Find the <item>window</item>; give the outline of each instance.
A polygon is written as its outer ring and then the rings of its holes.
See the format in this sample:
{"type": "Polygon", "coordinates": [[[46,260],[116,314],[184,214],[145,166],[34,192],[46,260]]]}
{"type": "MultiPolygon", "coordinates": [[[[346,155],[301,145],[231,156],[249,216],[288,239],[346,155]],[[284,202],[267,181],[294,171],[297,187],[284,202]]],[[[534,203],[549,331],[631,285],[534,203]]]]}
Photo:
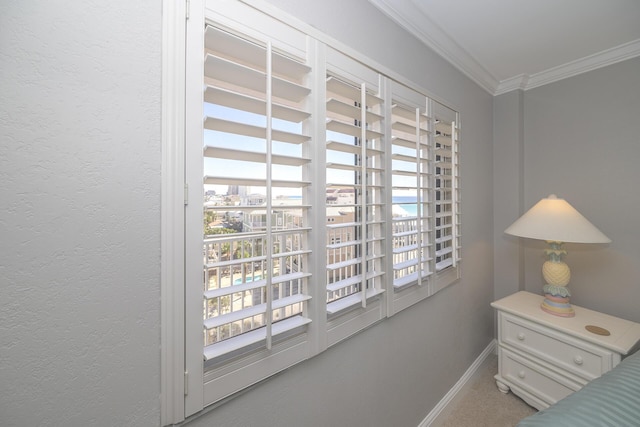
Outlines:
{"type": "Polygon", "coordinates": [[[312,228],[309,220],[310,129],[310,68],[306,63],[305,50],[306,37],[302,33],[292,32],[299,49],[285,50],[263,38],[237,32],[215,22],[205,22],[200,32],[203,42],[199,65],[200,93],[193,94],[198,103],[187,107],[187,114],[203,117],[199,129],[187,143],[187,185],[201,188],[199,200],[190,200],[187,206],[186,235],[187,252],[186,293],[192,303],[187,310],[188,328],[186,334],[189,342],[201,342],[194,348],[188,348],[187,364],[189,376],[201,377],[201,389],[187,393],[187,413],[196,411],[308,357],[307,334],[311,320],[308,304],[312,297],[311,249],[310,245],[312,228]]]}
{"type": "Polygon", "coordinates": [[[204,357],[207,362],[264,341],[269,349],[275,336],[310,322],[304,314],[309,275],[307,258],[310,252],[308,245],[307,205],[302,189],[310,183],[306,179],[305,166],[311,161],[303,154],[310,137],[304,133],[303,124],[309,117],[304,102],[310,91],[303,83],[309,69],[303,63],[273,52],[270,45],[261,46],[208,24],[205,31],[204,98],[204,213],[204,317],[205,337],[204,357]]]}
{"type": "Polygon", "coordinates": [[[389,299],[390,315],[433,294],[459,277],[457,267],[459,243],[459,218],[457,162],[457,113],[441,104],[397,82],[391,82],[391,154],[390,158],[392,211],[391,221],[393,281],[394,296],[389,299]]]}
{"type": "Polygon", "coordinates": [[[433,119],[430,115],[431,104],[429,98],[403,86],[392,84],[392,116],[391,165],[392,224],[393,278],[394,297],[391,304],[393,312],[415,303],[430,294],[429,283],[434,270],[433,225],[433,152],[432,135],[433,119]]]}
{"type": "MultiPolygon", "coordinates": [[[[312,357],[361,330],[425,298],[459,278],[460,257],[458,113],[403,83],[388,78],[364,58],[352,58],[302,28],[291,26],[241,2],[231,2],[223,9],[205,0],[201,11],[195,10],[193,0],[186,35],[184,170],[174,167],[174,188],[186,187],[183,225],[176,215],[176,242],[184,235],[184,257],[174,256],[176,272],[184,273],[183,321],[176,313],[176,322],[184,331],[184,362],[177,356],[175,364],[184,373],[184,398],[170,422],[175,422],[307,358],[312,357]]],[[[183,396],[173,389],[176,403],[183,396]]]]}
{"type": "Polygon", "coordinates": [[[435,182],[434,186],[435,192],[434,202],[435,206],[435,269],[438,279],[434,284],[434,292],[450,283],[455,278],[459,277],[458,264],[460,260],[460,214],[459,153],[458,149],[459,139],[459,120],[458,113],[441,104],[434,103],[435,131],[434,164],[435,182]]]}
{"type": "Polygon", "coordinates": [[[386,205],[383,197],[384,147],[384,101],[380,95],[379,74],[334,50],[328,50],[326,81],[326,130],[325,173],[327,208],[326,245],[326,307],[329,323],[329,345],[382,318],[384,306],[376,299],[384,291],[385,261],[385,251],[384,218],[386,205]],[[360,316],[355,323],[352,318],[360,316]]]}

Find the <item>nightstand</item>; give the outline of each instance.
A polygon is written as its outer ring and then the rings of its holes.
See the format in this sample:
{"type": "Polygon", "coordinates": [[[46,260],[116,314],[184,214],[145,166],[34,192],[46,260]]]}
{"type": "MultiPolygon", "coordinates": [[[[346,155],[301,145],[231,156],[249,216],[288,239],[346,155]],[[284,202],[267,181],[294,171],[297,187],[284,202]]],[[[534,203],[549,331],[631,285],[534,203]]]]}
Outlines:
{"type": "Polygon", "coordinates": [[[554,316],[540,309],[543,296],[522,291],[491,303],[498,313],[498,356],[499,372],[495,377],[498,388],[505,394],[510,390],[532,406],[540,410],[545,408],[586,385],[590,381],[615,367],[624,356],[632,352],[640,342],[640,324],[573,305],[576,315],[570,318],[554,316]]]}

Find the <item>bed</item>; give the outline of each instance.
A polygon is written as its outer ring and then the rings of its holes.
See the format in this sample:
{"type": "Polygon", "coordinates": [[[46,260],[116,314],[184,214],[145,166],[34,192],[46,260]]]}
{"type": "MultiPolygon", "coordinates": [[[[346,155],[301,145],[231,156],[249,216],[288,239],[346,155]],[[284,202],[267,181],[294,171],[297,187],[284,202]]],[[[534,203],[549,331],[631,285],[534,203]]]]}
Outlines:
{"type": "Polygon", "coordinates": [[[618,366],[589,383],[580,390],[566,397],[550,407],[520,421],[517,427],[625,427],[640,426],[640,351],[637,352],[623,360],[618,366]]]}

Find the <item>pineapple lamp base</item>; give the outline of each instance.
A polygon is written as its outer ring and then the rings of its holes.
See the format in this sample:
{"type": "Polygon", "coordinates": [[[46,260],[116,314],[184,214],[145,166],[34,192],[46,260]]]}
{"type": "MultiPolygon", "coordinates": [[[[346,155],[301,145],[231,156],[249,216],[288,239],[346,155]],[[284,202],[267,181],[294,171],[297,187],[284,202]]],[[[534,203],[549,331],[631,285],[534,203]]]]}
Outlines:
{"type": "Polygon", "coordinates": [[[543,264],[542,271],[546,284],[543,288],[544,295],[545,297],[541,305],[542,310],[553,315],[564,317],[575,317],[575,312],[570,303],[570,290],[566,287],[570,280],[570,270],[567,264],[560,258],[567,253],[562,247],[562,242],[548,241],[550,248],[544,251],[550,258],[543,264]]]}
{"type": "Polygon", "coordinates": [[[566,287],[546,284],[543,288],[544,299],[541,305],[542,310],[550,314],[562,317],[575,317],[575,312],[570,303],[570,292],[566,287]]]}

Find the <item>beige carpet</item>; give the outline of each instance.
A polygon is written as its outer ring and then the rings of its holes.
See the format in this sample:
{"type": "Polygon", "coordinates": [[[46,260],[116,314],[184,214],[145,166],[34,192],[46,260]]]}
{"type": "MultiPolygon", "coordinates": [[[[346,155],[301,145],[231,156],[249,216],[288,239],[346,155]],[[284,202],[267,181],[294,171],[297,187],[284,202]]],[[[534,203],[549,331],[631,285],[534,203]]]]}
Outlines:
{"type": "Polygon", "coordinates": [[[479,369],[478,374],[461,398],[456,400],[453,406],[447,413],[442,422],[434,423],[441,427],[513,427],[523,418],[536,412],[536,410],[511,393],[505,395],[498,390],[493,377],[497,372],[497,355],[492,355],[479,369]]]}

